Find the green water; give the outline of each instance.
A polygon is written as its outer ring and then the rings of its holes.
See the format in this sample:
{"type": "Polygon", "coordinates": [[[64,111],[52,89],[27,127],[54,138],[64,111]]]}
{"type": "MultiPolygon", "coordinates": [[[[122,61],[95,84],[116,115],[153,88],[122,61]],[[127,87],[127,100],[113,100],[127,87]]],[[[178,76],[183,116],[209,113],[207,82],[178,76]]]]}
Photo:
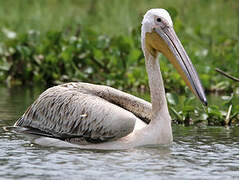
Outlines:
{"type": "Polygon", "coordinates": [[[93,151],[74,149],[65,149],[49,147],[43,147],[31,144],[25,136],[9,132],[5,132],[2,128],[3,126],[12,125],[16,120],[42,91],[45,88],[21,88],[21,87],[9,89],[0,86],[0,179],[92,179],[138,179],[185,179],[239,179],[239,128],[209,127],[200,128],[196,127],[173,126],[174,142],[170,147],[146,147],[136,148],[124,151],[93,151]]]}

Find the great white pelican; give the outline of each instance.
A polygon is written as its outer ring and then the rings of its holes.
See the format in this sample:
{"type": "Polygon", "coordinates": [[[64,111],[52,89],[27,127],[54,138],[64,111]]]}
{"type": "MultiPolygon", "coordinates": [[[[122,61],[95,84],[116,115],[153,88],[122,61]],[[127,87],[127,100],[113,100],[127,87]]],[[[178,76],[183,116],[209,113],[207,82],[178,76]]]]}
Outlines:
{"type": "Polygon", "coordinates": [[[165,9],[151,9],[145,14],[142,22],[141,35],[141,40],[142,48],[145,58],[145,62],[148,75],[151,98],[151,103],[131,95],[107,86],[77,82],[69,83],[52,87],[43,92],[37,99],[17,121],[14,126],[22,128],[25,133],[33,134],[37,137],[32,141],[38,144],[65,147],[77,147],[87,149],[126,149],[138,146],[148,145],[169,144],[173,141],[171,122],[166,99],[164,85],[160,69],[158,58],[158,54],[161,53],[172,63],[190,89],[200,100],[205,106],[207,103],[206,97],[196,71],[175,32],[173,28],[173,23],[169,14],[165,9]]]}

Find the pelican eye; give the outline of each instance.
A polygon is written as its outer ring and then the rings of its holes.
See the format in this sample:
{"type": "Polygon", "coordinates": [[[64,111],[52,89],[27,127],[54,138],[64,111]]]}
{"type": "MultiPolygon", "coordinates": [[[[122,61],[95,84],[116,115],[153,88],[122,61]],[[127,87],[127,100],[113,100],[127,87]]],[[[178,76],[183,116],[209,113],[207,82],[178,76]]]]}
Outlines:
{"type": "Polygon", "coordinates": [[[161,22],[161,18],[157,18],[156,20],[157,22],[161,22]]]}

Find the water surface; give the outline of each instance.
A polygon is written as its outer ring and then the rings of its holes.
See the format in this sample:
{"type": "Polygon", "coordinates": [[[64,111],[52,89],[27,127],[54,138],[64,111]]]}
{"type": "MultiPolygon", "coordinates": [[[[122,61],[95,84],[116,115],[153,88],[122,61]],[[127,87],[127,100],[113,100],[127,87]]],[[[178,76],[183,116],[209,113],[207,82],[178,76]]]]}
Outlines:
{"type": "Polygon", "coordinates": [[[196,127],[173,126],[174,142],[170,147],[143,147],[122,151],[94,151],[75,149],[68,149],[38,146],[30,143],[26,137],[22,135],[4,131],[2,127],[8,125],[13,125],[16,119],[20,116],[39,94],[44,88],[17,88],[9,89],[1,87],[0,90],[0,179],[76,179],[138,179],[136,180],[146,179],[239,179],[239,128],[209,127],[200,128],[196,127]]]}

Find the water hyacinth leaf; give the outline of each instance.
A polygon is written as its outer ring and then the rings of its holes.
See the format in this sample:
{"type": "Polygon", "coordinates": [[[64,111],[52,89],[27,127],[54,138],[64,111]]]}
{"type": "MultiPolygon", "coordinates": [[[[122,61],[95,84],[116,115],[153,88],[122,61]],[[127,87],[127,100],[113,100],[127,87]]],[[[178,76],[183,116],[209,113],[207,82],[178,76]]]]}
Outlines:
{"type": "Polygon", "coordinates": [[[176,94],[172,93],[166,93],[167,101],[168,99],[169,104],[173,105],[177,105],[179,102],[178,96],[176,94]]]}
{"type": "Polygon", "coordinates": [[[209,115],[205,113],[201,113],[200,117],[198,118],[202,120],[207,120],[209,116],[207,116],[209,115]]]}
{"type": "Polygon", "coordinates": [[[217,83],[214,88],[222,91],[223,90],[228,89],[228,88],[230,85],[231,84],[227,81],[222,81],[218,83],[217,83]]]}
{"type": "Polygon", "coordinates": [[[67,47],[62,51],[61,56],[62,57],[65,62],[66,60],[66,62],[71,60],[72,59],[74,54],[75,48],[74,46],[69,46],[67,47]]]}
{"type": "Polygon", "coordinates": [[[183,112],[186,112],[184,113],[189,112],[194,112],[195,108],[194,106],[186,105],[187,106],[183,106],[183,112]]]}
{"type": "Polygon", "coordinates": [[[180,114],[180,113],[175,110],[176,109],[170,106],[169,108],[170,110],[173,114],[178,122],[183,123],[184,119],[183,118],[180,114]]]}
{"type": "MultiPolygon", "coordinates": [[[[236,117],[239,115],[239,111],[235,112],[230,116],[230,119],[238,118],[239,118],[239,117],[236,117]]],[[[239,120],[239,119],[238,119],[238,120],[239,120]]]]}
{"type": "Polygon", "coordinates": [[[98,60],[102,60],[104,56],[104,55],[102,51],[98,49],[95,49],[93,50],[94,58],[98,60]]]}
{"type": "Polygon", "coordinates": [[[222,118],[222,112],[220,111],[218,106],[212,106],[208,108],[208,115],[211,116],[209,115],[214,116],[221,118],[222,118]]]}
{"type": "Polygon", "coordinates": [[[2,59],[2,61],[0,61],[0,70],[3,71],[9,71],[12,65],[12,62],[7,62],[6,59],[2,59]]]}
{"type": "Polygon", "coordinates": [[[6,28],[2,28],[2,31],[7,38],[12,39],[16,38],[17,34],[14,32],[6,28]]]}
{"type": "Polygon", "coordinates": [[[232,104],[233,96],[234,98],[234,93],[232,93],[231,96],[222,96],[221,98],[226,101],[223,102],[223,105],[228,107],[232,104]]]}
{"type": "Polygon", "coordinates": [[[188,105],[192,104],[192,102],[196,99],[195,96],[194,96],[190,94],[188,98],[187,96],[184,100],[184,105],[188,105]]]}

